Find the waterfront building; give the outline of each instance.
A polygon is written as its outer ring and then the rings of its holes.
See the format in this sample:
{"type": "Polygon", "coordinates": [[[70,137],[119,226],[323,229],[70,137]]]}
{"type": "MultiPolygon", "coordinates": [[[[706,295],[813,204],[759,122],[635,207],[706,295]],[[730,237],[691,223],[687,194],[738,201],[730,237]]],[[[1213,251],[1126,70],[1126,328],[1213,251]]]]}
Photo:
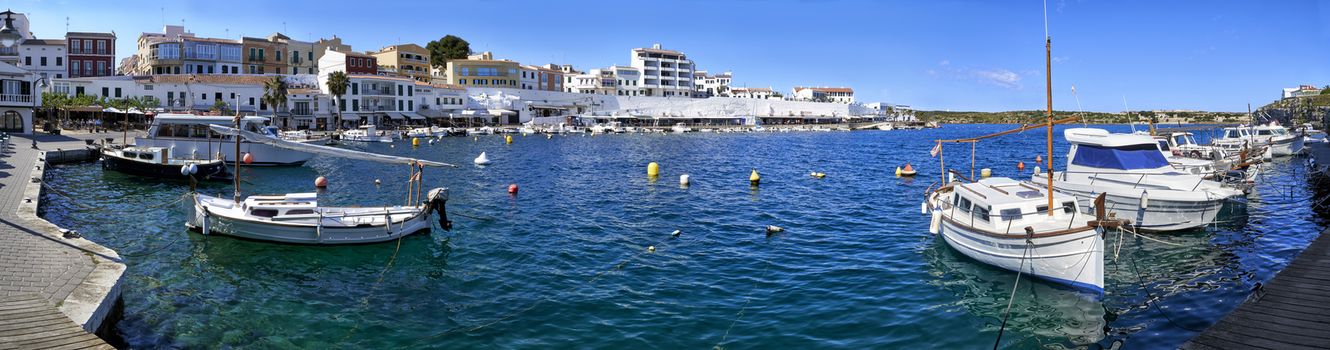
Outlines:
{"type": "Polygon", "coordinates": [[[692,96],[695,88],[692,78],[695,65],[693,61],[688,59],[684,53],[677,51],[663,49],[660,44],[655,44],[650,48],[634,48],[630,53],[631,66],[638,68],[642,72],[639,81],[642,95],[666,97],[683,96],[688,97],[692,96]]]}
{"type": "MultiPolygon", "coordinates": [[[[415,100],[416,81],[411,78],[348,72],[349,83],[346,92],[337,103],[337,108],[342,117],[343,124],[332,127],[353,128],[359,125],[375,125],[382,128],[410,124],[423,124],[424,117],[416,113],[418,107],[415,100]]],[[[330,64],[340,56],[347,60],[352,60],[358,58],[335,51],[328,51],[321,61],[317,80],[320,91],[325,95],[332,96],[327,86],[328,76],[333,72],[349,69],[349,64],[330,64]]]]}
{"type": "Polygon", "coordinates": [[[380,73],[393,72],[395,76],[405,77],[424,82],[429,82],[431,74],[429,51],[418,45],[409,43],[389,46],[383,48],[376,52],[370,54],[377,59],[380,73]]]}
{"type": "Polygon", "coordinates": [[[303,87],[288,90],[288,97],[287,108],[276,113],[277,117],[273,119],[273,124],[284,129],[299,130],[328,130],[333,120],[332,113],[331,98],[316,87],[303,87]]]}
{"type": "Polygon", "coordinates": [[[287,47],[284,43],[271,41],[265,38],[244,37],[242,40],[244,56],[245,69],[245,73],[250,74],[282,74],[287,71],[283,53],[287,51],[287,47]]]}
{"type": "MultiPolygon", "coordinates": [[[[203,113],[232,113],[237,110],[247,115],[275,115],[274,110],[261,99],[265,93],[263,86],[271,77],[254,75],[210,74],[162,74],[157,75],[91,77],[54,79],[52,88],[54,92],[70,96],[85,95],[108,99],[121,99],[135,97],[147,99],[163,111],[203,113]]],[[[284,77],[290,86],[298,86],[300,77],[284,77]]]]}
{"type": "Polygon", "coordinates": [[[330,50],[340,52],[354,52],[353,48],[349,45],[343,43],[341,38],[335,35],[333,35],[331,39],[320,39],[314,42],[314,63],[317,75],[318,62],[323,58],[324,53],[330,50]]]}
{"type": "Polygon", "coordinates": [[[281,72],[273,72],[284,74],[316,74],[318,66],[316,51],[321,51],[318,44],[314,42],[310,42],[295,40],[281,33],[274,33],[267,38],[268,41],[282,45],[284,45],[287,51],[287,57],[285,62],[286,68],[281,72]]]}
{"type": "Polygon", "coordinates": [[[641,71],[637,67],[621,66],[612,66],[610,67],[593,69],[585,73],[574,73],[566,75],[564,91],[568,92],[588,94],[627,96],[644,96],[642,85],[641,71]]]}
{"type": "Polygon", "coordinates": [[[775,96],[774,90],[769,87],[765,88],[733,87],[735,88],[730,88],[728,95],[735,98],[769,99],[775,96]]]}
{"type": "Polygon", "coordinates": [[[95,77],[116,75],[115,62],[116,36],[114,32],[105,33],[101,32],[69,32],[64,36],[67,43],[67,56],[63,65],[67,70],[66,74],[54,78],[75,77],[95,77]],[[74,62],[78,62],[79,69],[75,69],[74,62]]]}
{"type": "Polygon", "coordinates": [[[322,83],[328,74],[334,71],[341,71],[347,74],[378,75],[378,67],[375,56],[349,51],[337,51],[328,49],[320,56],[317,73],[322,83]]]}
{"type": "Polygon", "coordinates": [[[732,73],[728,71],[714,75],[709,75],[707,71],[703,70],[698,70],[693,72],[695,90],[694,97],[702,98],[713,97],[726,97],[730,96],[729,90],[732,79],[732,73]]]}
{"type": "Polygon", "coordinates": [[[464,108],[467,98],[467,90],[463,87],[456,85],[416,82],[414,86],[417,110],[416,114],[424,117],[429,120],[431,125],[450,126],[457,125],[457,123],[447,123],[461,116],[461,112],[464,108]]]}
{"type": "Polygon", "coordinates": [[[36,75],[40,86],[49,86],[51,78],[62,78],[68,73],[64,64],[67,56],[65,39],[27,39],[19,47],[20,60],[18,66],[36,75]]]}
{"type": "Polygon", "coordinates": [[[446,69],[448,84],[470,87],[511,88],[515,89],[519,88],[520,72],[519,74],[520,64],[514,61],[504,59],[498,60],[494,59],[491,52],[484,52],[477,55],[472,55],[464,60],[448,60],[446,69]]]}
{"type": "Polygon", "coordinates": [[[5,62],[0,62],[0,132],[23,134],[31,134],[33,130],[33,112],[41,103],[41,91],[35,84],[40,81],[39,76],[15,65],[5,62]]]}
{"type": "Polygon", "coordinates": [[[548,64],[543,66],[537,66],[523,65],[519,70],[521,77],[520,81],[521,89],[528,90],[557,91],[563,91],[564,80],[563,73],[559,65],[552,64],[548,64]]]}
{"type": "MultiPolygon", "coordinates": [[[[121,62],[122,72],[128,75],[187,74],[240,74],[242,63],[242,43],[236,40],[198,37],[193,33],[185,31],[184,26],[166,25],[161,33],[142,33],[138,39],[138,49],[134,59],[121,62]]],[[[71,70],[75,68],[74,62],[70,62],[71,70]]]]}
{"type": "Polygon", "coordinates": [[[803,101],[844,103],[848,104],[854,102],[853,89],[845,87],[794,87],[792,99],[803,101]]]}

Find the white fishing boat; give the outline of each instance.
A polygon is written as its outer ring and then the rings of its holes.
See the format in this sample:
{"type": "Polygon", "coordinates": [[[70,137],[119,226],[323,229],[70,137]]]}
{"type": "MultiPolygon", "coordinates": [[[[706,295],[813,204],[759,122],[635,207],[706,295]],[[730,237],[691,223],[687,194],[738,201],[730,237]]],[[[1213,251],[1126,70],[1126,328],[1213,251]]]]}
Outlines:
{"type": "MultiPolygon", "coordinates": [[[[145,136],[134,138],[134,145],[140,147],[160,147],[170,149],[173,159],[210,159],[215,154],[233,144],[232,137],[208,132],[209,125],[234,125],[234,117],[224,116],[205,116],[163,113],[155,116],[145,136]]],[[[252,156],[254,166],[298,166],[312,158],[314,154],[300,151],[277,148],[261,143],[246,140],[242,140],[242,151],[252,156]]],[[[273,139],[281,139],[275,127],[268,126],[269,119],[264,117],[248,116],[241,118],[240,128],[273,139]]],[[[235,156],[226,152],[222,152],[224,162],[235,163],[235,156]]]]}
{"type": "Polygon", "coordinates": [[[407,132],[407,137],[416,138],[426,138],[447,136],[448,132],[445,128],[434,126],[424,127],[413,128],[407,132]]]}
{"type": "Polygon", "coordinates": [[[116,148],[108,147],[101,150],[101,157],[103,169],[141,176],[171,179],[188,179],[191,175],[195,178],[201,180],[230,180],[231,176],[227,171],[225,164],[220,158],[215,157],[211,159],[183,159],[171,157],[170,149],[162,147],[134,147],[116,148]],[[192,174],[180,170],[185,167],[189,167],[194,170],[192,174]]]}
{"type": "Polygon", "coordinates": [[[1322,143],[1327,141],[1327,136],[1326,132],[1321,130],[1317,130],[1311,123],[1305,123],[1301,129],[1302,133],[1305,135],[1304,144],[1317,143],[1322,143]]]}
{"type": "Polygon", "coordinates": [[[894,130],[894,125],[891,123],[884,123],[880,124],[876,127],[878,130],[887,131],[894,130]]]}
{"type": "Polygon", "coordinates": [[[1272,121],[1271,123],[1263,125],[1259,125],[1252,128],[1252,137],[1259,144],[1267,146],[1271,155],[1276,157],[1296,155],[1300,153],[1304,145],[1303,135],[1290,132],[1288,129],[1272,121]]]}
{"type": "Polygon", "coordinates": [[[281,132],[281,139],[289,141],[300,142],[326,142],[329,138],[325,136],[319,135],[312,133],[307,130],[295,130],[291,131],[285,131],[281,132]]]}
{"type": "MultiPolygon", "coordinates": [[[[188,227],[209,235],[218,234],[271,242],[303,244],[357,244],[389,241],[406,235],[429,230],[432,225],[429,221],[431,212],[438,212],[440,226],[446,230],[451,228],[445,209],[448,193],[447,188],[435,188],[422,195],[424,166],[452,166],[448,164],[368,153],[276,139],[271,140],[257,139],[264,136],[239,130],[243,138],[262,142],[271,146],[348,158],[411,165],[411,170],[406,203],[399,205],[339,207],[320,205],[316,193],[292,193],[277,195],[252,195],[242,199],[239,190],[240,180],[236,179],[236,191],[232,199],[194,193],[192,210],[186,223],[188,227]]],[[[228,135],[236,135],[237,129],[213,126],[213,130],[228,135]]]]}
{"type": "Polygon", "coordinates": [[[346,130],[341,133],[340,139],[344,141],[365,142],[393,142],[394,138],[392,134],[380,131],[377,130],[375,125],[361,125],[356,129],[346,130]]]}
{"type": "Polygon", "coordinates": [[[466,130],[468,136],[487,135],[491,135],[495,133],[495,129],[488,126],[484,126],[486,127],[472,128],[466,130]]]}
{"type": "Polygon", "coordinates": [[[1051,197],[1055,205],[1050,211],[1048,204],[1049,195],[1047,190],[1007,178],[987,178],[974,183],[954,183],[931,193],[928,198],[932,216],[931,231],[939,236],[952,248],[964,255],[990,265],[1012,271],[1016,271],[1098,294],[1104,292],[1103,271],[1104,242],[1096,216],[1082,213],[1076,197],[1055,192],[1051,197]]]}
{"type": "Polygon", "coordinates": [[[1169,138],[1156,135],[1155,140],[1161,153],[1175,169],[1179,170],[1185,173],[1200,175],[1208,179],[1212,179],[1219,175],[1220,170],[1215,161],[1188,157],[1184,156],[1182,152],[1177,152],[1173,149],[1169,138]]]}
{"type": "MultiPolygon", "coordinates": [[[[1065,138],[1071,143],[1066,171],[1054,172],[1054,189],[1074,195],[1084,202],[1102,193],[1107,194],[1107,211],[1117,217],[1131,220],[1136,229],[1151,231],[1175,231],[1202,227],[1213,222],[1228,199],[1244,195],[1241,190],[1228,187],[1222,183],[1205,179],[1202,175],[1187,174],[1177,171],[1161,153],[1154,139],[1146,135],[1114,134],[1102,129],[1088,128],[1072,128],[1064,131],[1065,138]]],[[[1037,173],[1031,178],[1035,184],[1047,185],[1046,174],[1037,173]]]]}
{"type": "Polygon", "coordinates": [[[670,127],[672,133],[680,134],[694,131],[693,129],[684,123],[677,123],[670,127]]]}
{"type": "Polygon", "coordinates": [[[624,133],[621,127],[619,122],[612,122],[598,123],[587,128],[592,134],[597,134],[624,133]]]}

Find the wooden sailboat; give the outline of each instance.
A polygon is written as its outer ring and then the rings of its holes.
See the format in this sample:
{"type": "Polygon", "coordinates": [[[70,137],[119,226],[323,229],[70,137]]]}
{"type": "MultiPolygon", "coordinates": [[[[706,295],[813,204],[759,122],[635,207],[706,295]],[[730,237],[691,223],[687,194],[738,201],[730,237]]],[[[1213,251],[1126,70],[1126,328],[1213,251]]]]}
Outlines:
{"type": "MultiPolygon", "coordinates": [[[[241,137],[275,146],[315,153],[409,165],[411,170],[406,201],[403,205],[375,207],[333,207],[319,205],[316,193],[290,193],[279,195],[253,195],[242,200],[237,175],[234,196],[228,199],[195,193],[193,211],[186,225],[207,234],[219,234],[264,241],[303,244],[353,244],[389,241],[409,234],[430,230],[431,225],[429,221],[431,212],[438,213],[440,226],[446,230],[452,228],[445,209],[448,193],[447,188],[434,188],[423,194],[423,174],[425,166],[453,166],[449,164],[340,149],[324,146],[262,137],[246,131],[213,125],[212,129],[222,134],[236,135],[236,159],[241,159],[238,143],[241,137]]],[[[235,173],[239,174],[240,161],[235,163],[235,173]]]]}
{"type": "MultiPolygon", "coordinates": [[[[926,192],[925,211],[931,213],[930,231],[959,253],[989,265],[1034,276],[1098,294],[1104,293],[1103,264],[1104,242],[1101,229],[1121,225],[1120,221],[1107,218],[1103,210],[1103,197],[1096,198],[1094,215],[1082,212],[1077,197],[1053,192],[1050,179],[1049,187],[1040,187],[1030,182],[1021,182],[1008,178],[988,178],[971,182],[954,181],[946,183],[947,168],[942,164],[945,186],[926,192]]],[[[1055,124],[1072,121],[1075,117],[1054,121],[1052,114],[1051,85],[1051,39],[1046,36],[1046,62],[1048,66],[1047,125],[1030,126],[969,139],[938,140],[933,152],[940,157],[943,143],[970,143],[973,151],[980,140],[1041,127],[1047,128],[1048,168],[1052,166],[1052,129],[1055,124]]]]}

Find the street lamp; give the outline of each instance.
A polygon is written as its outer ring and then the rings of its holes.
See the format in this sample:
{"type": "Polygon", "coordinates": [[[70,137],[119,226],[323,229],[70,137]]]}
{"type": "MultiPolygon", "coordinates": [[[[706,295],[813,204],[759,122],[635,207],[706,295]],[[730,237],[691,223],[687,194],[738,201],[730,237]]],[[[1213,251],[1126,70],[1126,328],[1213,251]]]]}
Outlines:
{"type": "Polygon", "coordinates": [[[13,15],[17,13],[7,10],[0,13],[0,15],[5,16],[3,27],[0,27],[0,46],[7,47],[14,47],[22,37],[21,33],[13,27],[13,15]]]}

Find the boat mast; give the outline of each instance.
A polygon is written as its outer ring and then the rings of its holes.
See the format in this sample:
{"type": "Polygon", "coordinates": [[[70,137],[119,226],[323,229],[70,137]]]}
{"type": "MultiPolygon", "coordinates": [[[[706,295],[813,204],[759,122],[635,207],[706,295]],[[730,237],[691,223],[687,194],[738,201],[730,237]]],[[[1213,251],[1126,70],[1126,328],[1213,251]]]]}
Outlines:
{"type": "Polygon", "coordinates": [[[235,187],[233,196],[233,200],[237,203],[239,203],[240,193],[240,182],[239,173],[242,160],[240,157],[240,137],[241,127],[240,125],[241,117],[237,110],[237,113],[234,119],[235,121],[236,132],[233,137],[235,142],[234,155],[234,186],[235,187]]]}
{"type": "MultiPolygon", "coordinates": [[[[1048,211],[1048,216],[1054,216],[1053,181],[1053,128],[1054,124],[1052,106],[1051,67],[1051,37],[1047,33],[1046,27],[1046,86],[1047,108],[1047,157],[1048,211]]],[[[1047,18],[1045,20],[1047,27],[1047,18]]]]}

